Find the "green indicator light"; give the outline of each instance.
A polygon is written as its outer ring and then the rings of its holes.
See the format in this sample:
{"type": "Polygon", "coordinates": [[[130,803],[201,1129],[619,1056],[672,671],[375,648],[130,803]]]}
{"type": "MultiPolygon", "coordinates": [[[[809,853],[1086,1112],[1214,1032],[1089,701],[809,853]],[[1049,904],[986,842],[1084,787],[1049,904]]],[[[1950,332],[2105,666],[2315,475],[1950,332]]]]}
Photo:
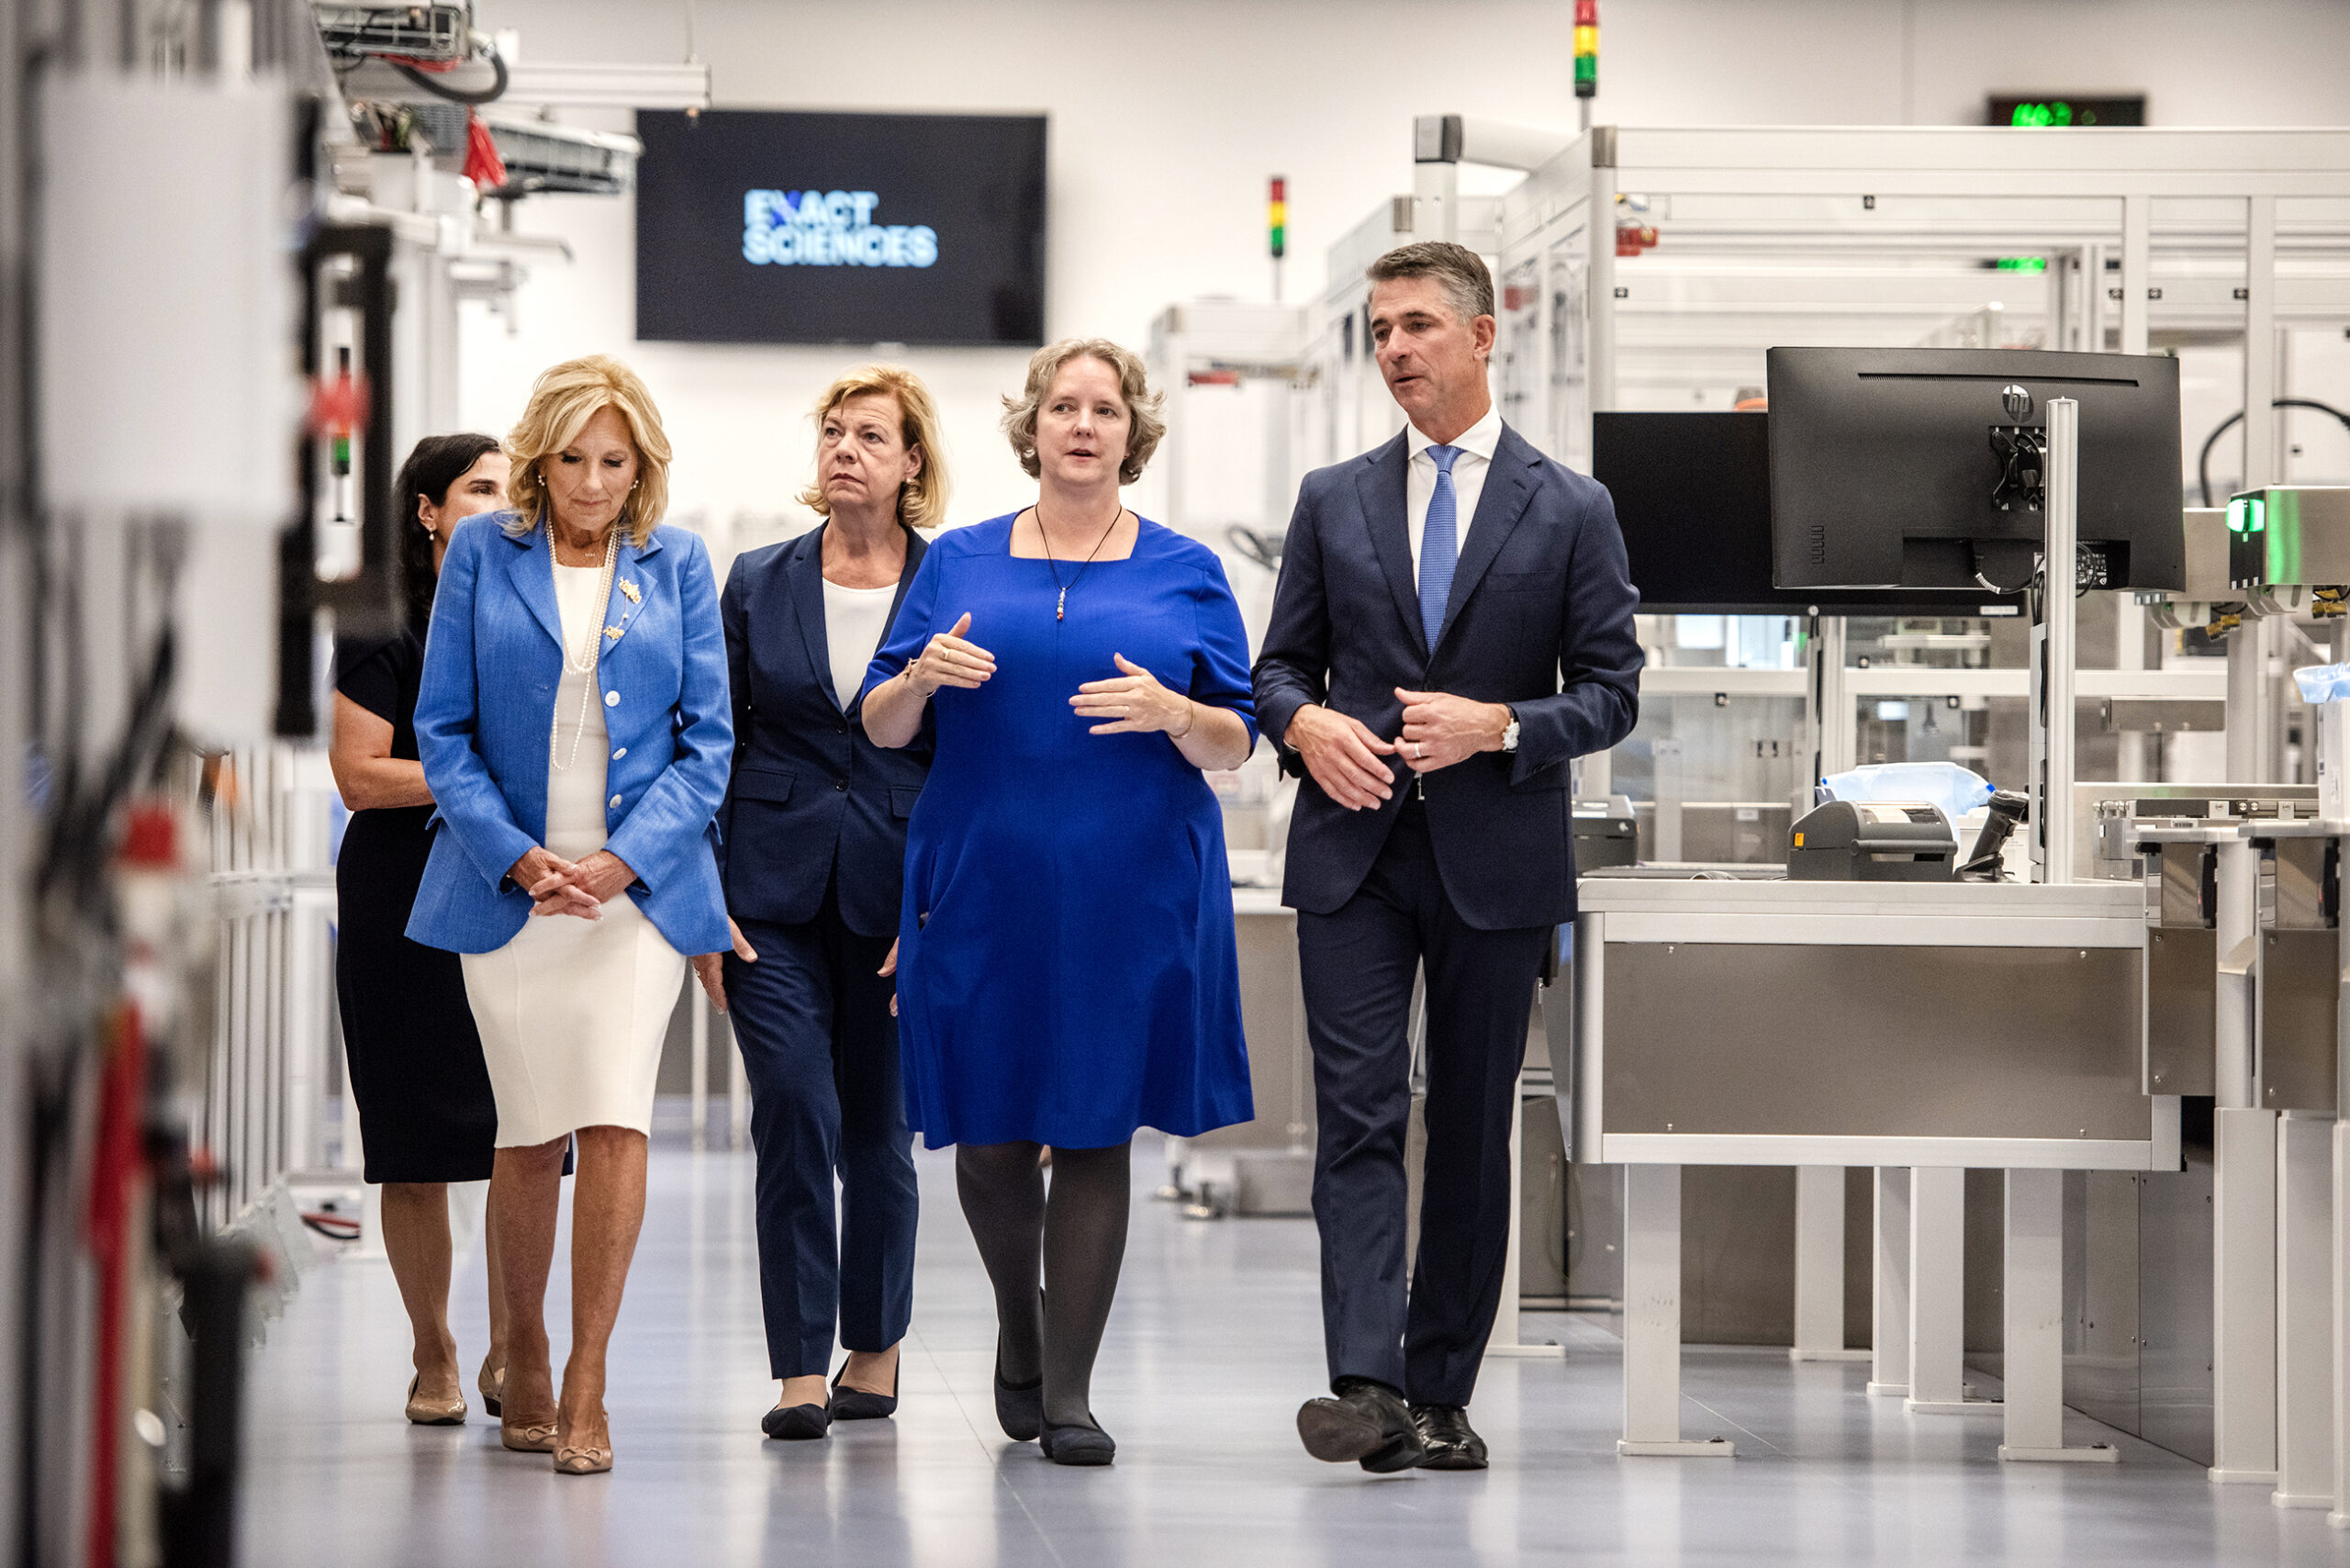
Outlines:
{"type": "Polygon", "coordinates": [[[1577,56],[1574,61],[1574,80],[1578,82],[1595,82],[1596,73],[1596,56],[1577,56]]]}
{"type": "Polygon", "coordinates": [[[2042,273],[2046,270],[2048,260],[2044,257],[2004,257],[1997,260],[1997,270],[2016,272],[2042,273]]]}
{"type": "Polygon", "coordinates": [[[2265,532],[2265,500],[2258,497],[2240,497],[2230,499],[2226,521],[2231,532],[2240,535],[2265,532]]]}

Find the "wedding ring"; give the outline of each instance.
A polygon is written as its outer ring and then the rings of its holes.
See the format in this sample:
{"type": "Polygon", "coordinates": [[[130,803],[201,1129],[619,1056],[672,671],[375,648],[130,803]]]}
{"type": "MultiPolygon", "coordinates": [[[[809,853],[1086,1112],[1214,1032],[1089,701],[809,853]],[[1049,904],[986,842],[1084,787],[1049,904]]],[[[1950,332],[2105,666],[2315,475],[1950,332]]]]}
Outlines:
{"type": "Polygon", "coordinates": [[[1414,743],[1415,750],[1415,758],[1418,760],[1425,760],[1426,753],[1424,743],[1414,743]]]}

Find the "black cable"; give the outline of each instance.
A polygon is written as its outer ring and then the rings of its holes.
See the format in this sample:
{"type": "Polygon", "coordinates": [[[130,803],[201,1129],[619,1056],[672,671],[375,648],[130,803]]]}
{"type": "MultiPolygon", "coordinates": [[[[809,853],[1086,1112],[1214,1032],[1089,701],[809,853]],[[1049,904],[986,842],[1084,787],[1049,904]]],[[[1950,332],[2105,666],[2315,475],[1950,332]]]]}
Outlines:
{"type": "Polygon", "coordinates": [[[490,88],[468,90],[450,86],[430,73],[400,61],[386,61],[393,68],[412,84],[446,101],[470,106],[488,104],[501,97],[509,86],[509,72],[506,63],[494,49],[486,48],[481,52],[493,70],[495,80],[490,88]]]}
{"type": "MultiPolygon", "coordinates": [[[[2205,441],[2199,456],[2199,481],[2203,506],[2208,509],[2214,505],[2209,466],[2211,451],[2226,431],[2244,419],[2244,411],[2239,410],[2221,422],[2205,441]]],[[[2279,398],[2272,400],[2271,409],[2301,408],[2327,413],[2337,419],[2350,431],[2350,413],[2317,399],[2302,398],[2279,398]]]]}

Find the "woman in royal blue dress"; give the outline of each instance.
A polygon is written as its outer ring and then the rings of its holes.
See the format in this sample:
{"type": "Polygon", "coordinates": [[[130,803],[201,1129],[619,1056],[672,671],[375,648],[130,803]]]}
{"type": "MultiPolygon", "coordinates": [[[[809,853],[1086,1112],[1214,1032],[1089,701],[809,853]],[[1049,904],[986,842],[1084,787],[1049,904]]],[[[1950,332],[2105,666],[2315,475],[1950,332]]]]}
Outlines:
{"type": "Polygon", "coordinates": [[[932,1148],[956,1145],[959,1194],[998,1299],[997,1406],[1003,1430],[1061,1463],[1107,1464],[1115,1446],[1091,1412],[1090,1381],[1125,1246],[1132,1135],[1143,1126],[1186,1137],[1252,1117],[1221,811],[1202,770],[1237,767],[1256,744],[1246,633],[1219,562],[1210,550],[1123,508],[1118,489],[1137,478],[1165,429],[1137,356],[1104,340],[1066,340],[1033,356],[1022,397],[1006,399],[1005,432],[1041,491],[1035,507],[940,536],[930,547],[868,678],[863,710],[867,734],[883,747],[908,745],[934,708],[935,759],[909,825],[899,961],[901,1047],[910,1121],[932,1148]],[[1053,1148],[1049,1196],[1037,1156],[1053,1148]]]}

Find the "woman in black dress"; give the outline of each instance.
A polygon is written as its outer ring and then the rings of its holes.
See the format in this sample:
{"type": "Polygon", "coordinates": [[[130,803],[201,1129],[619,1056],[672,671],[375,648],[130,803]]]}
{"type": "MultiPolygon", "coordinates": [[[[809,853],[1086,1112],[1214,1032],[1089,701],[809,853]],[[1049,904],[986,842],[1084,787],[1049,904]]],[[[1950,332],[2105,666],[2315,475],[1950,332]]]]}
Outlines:
{"type": "MultiPolygon", "coordinates": [[[[382,1239],[412,1325],[414,1373],[405,1413],[417,1425],[457,1425],[467,1414],[455,1344],[446,1319],[453,1253],[446,1184],[490,1178],[498,1115],[457,955],[416,944],[404,935],[428,856],[433,798],[422,774],[413,723],[434,584],[450,533],[464,517],[506,508],[509,462],[497,439],[475,433],[426,437],[408,456],[397,482],[409,626],[388,639],[341,639],[337,649],[331,769],[351,817],[338,858],[339,938],[335,973],[352,1093],[359,1111],[367,1182],[382,1184],[382,1239]]],[[[486,1227],[491,1343],[477,1382],[487,1412],[498,1415],[507,1353],[496,1231],[486,1227]]]]}

